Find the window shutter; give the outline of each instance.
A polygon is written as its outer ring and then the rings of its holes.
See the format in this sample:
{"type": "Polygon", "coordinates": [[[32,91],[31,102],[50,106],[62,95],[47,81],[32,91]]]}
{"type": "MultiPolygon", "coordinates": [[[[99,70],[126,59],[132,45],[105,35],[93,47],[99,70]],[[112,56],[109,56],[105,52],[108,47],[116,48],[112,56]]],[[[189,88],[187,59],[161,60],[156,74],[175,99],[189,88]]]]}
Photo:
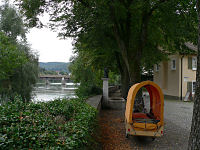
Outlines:
{"type": "Polygon", "coordinates": [[[196,70],[197,68],[197,57],[192,57],[192,70],[196,70]]]}
{"type": "Polygon", "coordinates": [[[187,91],[192,92],[192,82],[187,82],[187,91]]]}
{"type": "Polygon", "coordinates": [[[188,69],[192,69],[192,57],[188,57],[188,69]]]}

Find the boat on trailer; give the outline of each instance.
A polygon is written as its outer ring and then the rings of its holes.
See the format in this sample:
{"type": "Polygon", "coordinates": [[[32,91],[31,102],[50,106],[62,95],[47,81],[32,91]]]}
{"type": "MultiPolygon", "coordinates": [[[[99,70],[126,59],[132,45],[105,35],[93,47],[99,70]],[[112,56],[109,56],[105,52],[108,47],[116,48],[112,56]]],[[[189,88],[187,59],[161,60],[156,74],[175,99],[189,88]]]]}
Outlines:
{"type": "Polygon", "coordinates": [[[125,115],[125,119],[126,137],[130,135],[137,136],[147,136],[152,137],[152,139],[163,136],[164,124],[164,98],[163,93],[161,89],[158,85],[151,81],[144,81],[136,84],[131,87],[128,93],[126,107],[125,115]],[[147,91],[148,91],[150,99],[150,111],[148,112],[140,112],[134,111],[134,105],[136,97],[136,95],[141,88],[145,87],[147,91]]]}

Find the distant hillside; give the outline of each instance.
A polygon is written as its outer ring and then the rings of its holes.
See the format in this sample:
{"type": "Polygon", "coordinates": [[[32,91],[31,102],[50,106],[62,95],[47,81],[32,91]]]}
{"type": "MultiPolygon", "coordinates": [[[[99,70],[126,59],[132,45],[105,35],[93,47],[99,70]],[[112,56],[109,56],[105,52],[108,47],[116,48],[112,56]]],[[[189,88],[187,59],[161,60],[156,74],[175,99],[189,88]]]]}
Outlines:
{"type": "Polygon", "coordinates": [[[66,63],[62,62],[39,62],[39,66],[42,68],[43,68],[48,71],[61,71],[69,73],[68,67],[70,64],[70,62],[66,63]]]}

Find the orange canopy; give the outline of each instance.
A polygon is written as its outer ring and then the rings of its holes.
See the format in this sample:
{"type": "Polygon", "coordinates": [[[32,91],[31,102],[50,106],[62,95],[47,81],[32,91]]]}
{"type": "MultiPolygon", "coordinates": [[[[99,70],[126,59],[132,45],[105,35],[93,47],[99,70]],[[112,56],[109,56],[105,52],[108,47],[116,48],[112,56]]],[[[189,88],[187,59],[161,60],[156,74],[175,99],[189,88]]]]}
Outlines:
{"type": "Polygon", "coordinates": [[[149,93],[150,97],[150,106],[152,110],[153,113],[158,120],[160,120],[161,126],[165,125],[164,124],[164,120],[163,116],[164,110],[164,97],[161,89],[158,85],[151,81],[143,81],[145,82],[138,83],[132,86],[129,91],[128,94],[126,106],[126,110],[125,115],[127,123],[133,123],[133,119],[132,119],[134,103],[137,92],[143,87],[145,87],[149,93]]]}

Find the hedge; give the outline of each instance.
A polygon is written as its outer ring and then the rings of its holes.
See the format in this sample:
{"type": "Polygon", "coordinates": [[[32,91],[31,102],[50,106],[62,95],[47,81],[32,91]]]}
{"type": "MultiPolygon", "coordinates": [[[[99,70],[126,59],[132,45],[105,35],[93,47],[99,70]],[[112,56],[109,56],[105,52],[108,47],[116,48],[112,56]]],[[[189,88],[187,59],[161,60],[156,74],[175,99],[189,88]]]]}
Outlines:
{"type": "Polygon", "coordinates": [[[92,107],[87,104],[82,100],[78,99],[66,100],[68,99],[59,99],[49,102],[34,103],[30,103],[26,104],[22,103],[18,97],[14,102],[5,104],[0,107],[0,149],[64,149],[86,149],[92,146],[95,141],[93,139],[93,133],[95,132],[96,122],[96,110],[92,107]]]}

